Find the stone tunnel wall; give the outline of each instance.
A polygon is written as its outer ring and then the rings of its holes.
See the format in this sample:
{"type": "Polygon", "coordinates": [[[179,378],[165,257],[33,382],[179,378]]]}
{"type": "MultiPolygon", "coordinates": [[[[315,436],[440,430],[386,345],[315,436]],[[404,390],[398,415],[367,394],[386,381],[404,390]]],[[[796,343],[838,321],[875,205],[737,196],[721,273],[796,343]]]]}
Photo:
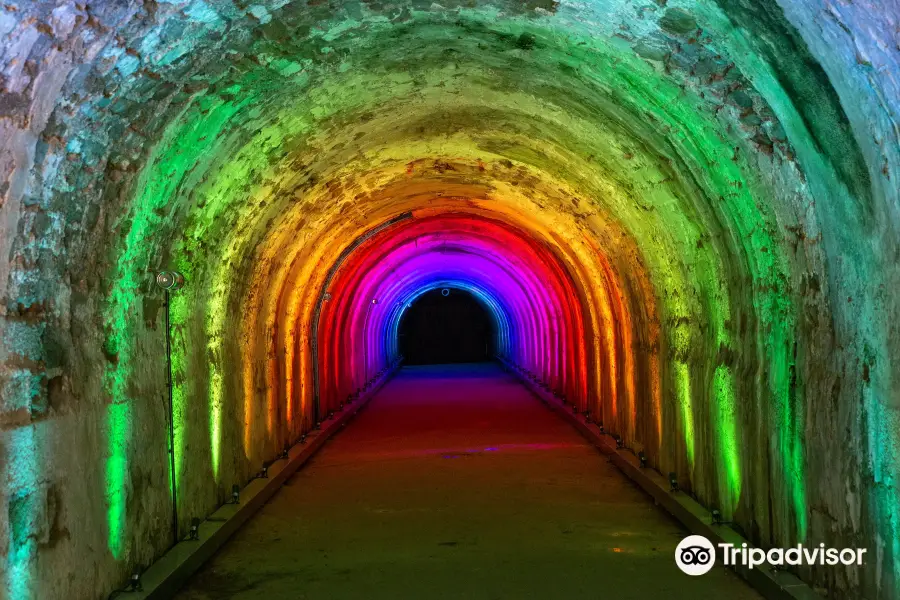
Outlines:
{"type": "MultiPolygon", "coordinates": [[[[645,443],[657,469],[675,470],[702,504],[726,508],[745,535],[764,546],[809,541],[870,548],[873,565],[864,571],[815,567],[798,574],[837,597],[896,598],[900,565],[897,483],[900,387],[900,185],[900,5],[895,1],[682,1],[362,3],[265,1],[254,4],[207,0],[90,2],[9,0],[0,7],[0,193],[0,440],[4,457],[0,517],[2,583],[9,598],[105,598],[136,567],[157,559],[170,544],[162,303],[151,276],[164,267],[185,271],[190,285],[173,300],[181,517],[205,516],[297,434],[309,427],[309,332],[304,328],[325,271],[352,237],[406,209],[495,211],[545,243],[583,284],[583,311],[605,319],[600,281],[622,292],[620,314],[634,315],[609,356],[629,354],[656,378],[635,379],[598,358],[597,382],[581,399],[600,413],[646,387],[657,390],[661,423],[660,441],[626,414],[616,424],[633,448],[645,443]],[[272,339],[297,351],[290,365],[300,419],[288,423],[277,400],[286,385],[272,339]]],[[[586,344],[602,358],[604,340],[586,344]]]]}

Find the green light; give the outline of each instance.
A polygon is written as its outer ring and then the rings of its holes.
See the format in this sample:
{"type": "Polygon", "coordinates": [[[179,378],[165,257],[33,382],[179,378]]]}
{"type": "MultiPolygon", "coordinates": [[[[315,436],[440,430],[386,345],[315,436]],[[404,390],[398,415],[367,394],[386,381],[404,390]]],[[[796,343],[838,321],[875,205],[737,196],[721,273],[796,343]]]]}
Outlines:
{"type": "Polygon", "coordinates": [[[221,452],[222,422],[222,416],[223,402],[221,396],[221,391],[223,386],[221,376],[214,367],[210,366],[210,416],[209,421],[211,449],[211,458],[213,474],[216,480],[219,481],[221,452]]]}
{"type": "MultiPolygon", "coordinates": [[[[175,443],[175,482],[180,488],[182,480],[185,459],[184,440],[188,439],[189,429],[188,408],[186,402],[187,393],[186,386],[186,375],[187,371],[186,356],[187,341],[184,334],[184,330],[189,321],[189,299],[194,290],[190,288],[185,288],[169,295],[170,303],[171,342],[172,342],[171,352],[173,387],[172,397],[173,403],[173,423],[175,443]]],[[[187,279],[191,274],[190,270],[186,269],[189,265],[180,262],[179,267],[180,271],[187,279]]],[[[169,484],[171,489],[172,478],[170,475],[169,484]]]]}
{"type": "Polygon", "coordinates": [[[128,449],[131,436],[131,409],[127,403],[111,404],[107,409],[107,422],[108,456],[106,468],[106,487],[108,534],[108,546],[114,558],[122,559],[125,540],[128,470],[128,449]]]}
{"type": "Polygon", "coordinates": [[[733,377],[727,366],[721,365],[716,368],[713,382],[716,407],[716,416],[715,423],[718,447],[722,464],[717,470],[720,477],[720,494],[723,498],[722,508],[728,507],[729,511],[725,516],[730,517],[739,502],[741,489],[741,471],[739,445],[736,425],[738,415],[733,383],[733,377]]]}
{"type": "Polygon", "coordinates": [[[695,445],[694,422],[692,406],[691,385],[689,370],[687,365],[679,360],[674,363],[674,371],[676,380],[675,387],[680,410],[681,422],[687,455],[690,467],[693,470],[695,458],[695,445]]]}

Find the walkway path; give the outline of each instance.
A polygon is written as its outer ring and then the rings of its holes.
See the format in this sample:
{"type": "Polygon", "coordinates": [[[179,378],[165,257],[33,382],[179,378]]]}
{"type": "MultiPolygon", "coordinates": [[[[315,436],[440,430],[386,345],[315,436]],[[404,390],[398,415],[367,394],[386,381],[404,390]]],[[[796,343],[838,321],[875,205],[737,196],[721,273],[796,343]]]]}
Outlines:
{"type": "Polygon", "coordinates": [[[540,403],[510,376],[491,364],[408,367],[266,505],[182,591],[181,600],[369,599],[536,599],[697,600],[713,598],[759,599],[740,579],[719,567],[703,577],[684,576],[674,564],[673,552],[685,532],[568,425],[540,403]]]}

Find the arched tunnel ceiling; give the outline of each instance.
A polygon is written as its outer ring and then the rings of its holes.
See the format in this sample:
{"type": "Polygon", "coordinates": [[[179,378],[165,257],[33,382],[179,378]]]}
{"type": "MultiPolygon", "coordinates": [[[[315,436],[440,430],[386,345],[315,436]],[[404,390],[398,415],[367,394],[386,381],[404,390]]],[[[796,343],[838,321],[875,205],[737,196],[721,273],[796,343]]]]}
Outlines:
{"type": "MultiPolygon", "coordinates": [[[[678,469],[699,499],[727,510],[755,543],[784,545],[825,534],[840,540],[870,540],[880,548],[879,567],[860,580],[848,574],[804,576],[846,593],[890,598],[900,576],[897,464],[900,305],[891,290],[900,289],[900,50],[897,2],[811,0],[434,2],[148,1],[55,2],[10,0],[0,7],[2,218],[0,293],[3,297],[2,420],[8,460],[33,466],[6,474],[9,514],[26,515],[1,531],[19,550],[8,555],[5,578],[52,593],[62,582],[36,579],[34,565],[64,565],[84,541],[109,550],[100,569],[74,583],[76,590],[112,589],[131,565],[157,557],[165,494],[146,495],[134,468],[139,456],[153,456],[144,479],[165,488],[164,419],[152,398],[166,390],[159,375],[161,296],[153,291],[153,272],[177,267],[190,284],[172,300],[180,488],[192,511],[205,515],[222,500],[233,479],[241,479],[312,423],[311,325],[330,267],[365,232],[411,211],[410,229],[464,222],[516,232],[523,253],[506,260],[524,269],[525,257],[543,256],[570,288],[585,330],[545,340],[585,351],[585,384],[567,388],[582,405],[605,413],[634,445],[645,445],[660,470],[678,469]],[[73,498],[103,489],[105,508],[75,523],[73,498]],[[65,522],[69,541],[38,551],[50,535],[37,522],[65,522]],[[633,418],[608,415],[620,397],[643,409],[633,418]],[[85,450],[54,462],[50,449],[63,442],[85,450]],[[85,475],[74,493],[62,484],[67,470],[85,475]],[[736,442],[765,456],[757,465],[736,442]]],[[[549,377],[572,378],[574,363],[531,365],[549,377]]],[[[357,386],[354,376],[341,372],[329,398],[357,386]]],[[[363,281],[348,268],[364,262],[356,253],[337,280],[363,281]]],[[[348,283],[348,312],[364,296],[348,283]]],[[[377,235],[386,246],[403,225],[377,235]]]]}

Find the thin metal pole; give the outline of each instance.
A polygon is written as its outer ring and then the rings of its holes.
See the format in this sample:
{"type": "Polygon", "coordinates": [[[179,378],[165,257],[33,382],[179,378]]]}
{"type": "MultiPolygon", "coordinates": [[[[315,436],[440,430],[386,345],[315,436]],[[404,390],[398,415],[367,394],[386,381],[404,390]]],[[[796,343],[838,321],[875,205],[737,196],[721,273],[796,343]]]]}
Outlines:
{"type": "Polygon", "coordinates": [[[177,482],[175,467],[175,454],[174,417],[173,396],[173,383],[171,351],[170,308],[170,294],[168,288],[165,292],[165,319],[166,341],[167,377],[168,400],[169,454],[171,478],[173,519],[172,525],[173,535],[173,546],[178,543],[177,482]]]}
{"type": "MultiPolygon", "coordinates": [[[[369,364],[368,357],[368,345],[367,340],[363,339],[364,361],[364,374],[363,381],[366,382],[368,381],[369,364]]],[[[373,301],[369,301],[368,304],[366,314],[364,321],[363,332],[367,331],[369,316],[370,311],[373,305],[373,301]]]]}
{"type": "Polygon", "coordinates": [[[346,258],[359,246],[368,239],[380,232],[397,223],[413,218],[412,212],[405,212],[367,231],[352,242],[348,247],[343,250],[329,270],[320,291],[313,317],[311,329],[311,341],[313,381],[313,421],[317,422],[320,417],[320,403],[321,387],[319,363],[319,354],[318,333],[322,307],[332,279],[346,258]]]}

